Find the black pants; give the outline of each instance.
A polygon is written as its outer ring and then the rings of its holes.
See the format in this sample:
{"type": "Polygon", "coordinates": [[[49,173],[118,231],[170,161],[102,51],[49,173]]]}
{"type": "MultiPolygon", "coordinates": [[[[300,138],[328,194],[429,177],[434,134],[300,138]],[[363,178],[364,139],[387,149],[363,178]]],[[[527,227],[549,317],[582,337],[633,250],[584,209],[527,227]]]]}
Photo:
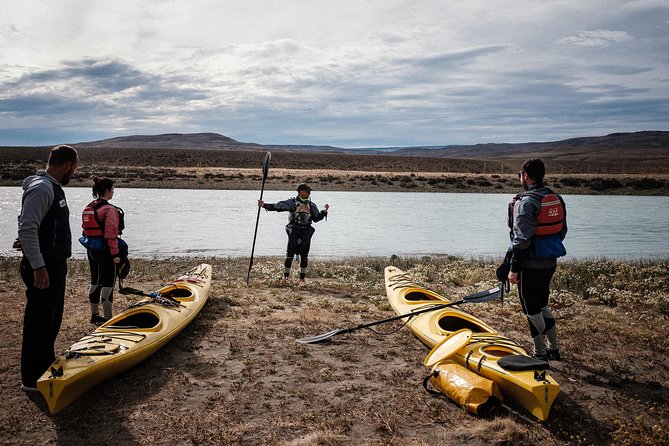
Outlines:
{"type": "Polygon", "coordinates": [[[307,258],[310,250],[310,246],[311,238],[316,229],[310,226],[294,226],[290,229],[286,257],[289,258],[293,258],[296,254],[301,256],[303,258],[307,258]]]}
{"type": "MultiPolygon", "coordinates": [[[[91,278],[90,282],[91,286],[89,293],[89,301],[94,304],[100,302],[102,288],[109,288],[113,290],[116,276],[116,265],[108,249],[95,251],[87,250],[87,254],[91,278]]],[[[113,301],[113,291],[107,298],[110,302],[113,301]]]]}
{"type": "Polygon", "coordinates": [[[526,315],[532,315],[541,313],[543,307],[548,305],[550,290],[550,282],[557,267],[554,266],[549,268],[521,268],[519,275],[518,291],[521,304],[523,310],[526,315]]]}
{"type": "Polygon", "coordinates": [[[55,359],[55,343],[62,321],[66,283],[67,267],[66,259],[45,259],[47,269],[49,277],[49,287],[45,289],[34,288],[34,273],[28,261],[24,256],[20,264],[20,274],[27,288],[26,293],[27,300],[24,317],[23,328],[23,338],[21,356],[21,372],[22,384],[35,388],[37,379],[46,371],[55,359]]]}
{"type": "Polygon", "coordinates": [[[300,258],[300,279],[304,279],[306,274],[306,270],[308,266],[308,256],[310,248],[311,237],[316,230],[310,226],[288,226],[286,229],[289,237],[285,261],[284,263],[285,269],[284,276],[288,277],[294,256],[299,254],[300,258]]]}

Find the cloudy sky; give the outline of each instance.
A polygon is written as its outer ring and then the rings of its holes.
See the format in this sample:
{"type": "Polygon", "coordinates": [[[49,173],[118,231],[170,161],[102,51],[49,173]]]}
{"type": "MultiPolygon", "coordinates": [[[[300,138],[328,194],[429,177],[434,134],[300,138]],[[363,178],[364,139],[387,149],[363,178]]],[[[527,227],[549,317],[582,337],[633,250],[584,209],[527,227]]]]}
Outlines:
{"type": "Polygon", "coordinates": [[[75,0],[0,0],[0,145],[46,145],[138,134],[217,132],[240,141],[267,144],[305,144],[365,147],[543,141],[642,130],[669,130],[669,3],[665,0],[565,0],[455,1],[347,0],[75,0]]]}

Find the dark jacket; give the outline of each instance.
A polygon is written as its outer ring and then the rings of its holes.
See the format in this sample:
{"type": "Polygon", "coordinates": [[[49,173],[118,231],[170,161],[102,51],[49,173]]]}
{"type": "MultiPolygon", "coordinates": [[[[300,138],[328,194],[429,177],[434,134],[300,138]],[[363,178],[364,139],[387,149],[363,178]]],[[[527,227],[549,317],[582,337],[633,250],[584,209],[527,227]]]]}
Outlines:
{"type": "MultiPolygon", "coordinates": [[[[541,209],[541,202],[535,195],[544,196],[554,192],[542,185],[536,184],[532,184],[527,189],[534,194],[521,194],[519,198],[515,203],[513,213],[513,222],[511,246],[512,253],[511,262],[511,272],[519,272],[521,268],[549,268],[556,266],[556,258],[538,258],[533,255],[533,243],[535,239],[535,233],[537,225],[537,217],[541,209]]],[[[559,238],[560,241],[565,238],[567,231],[566,208],[564,201],[560,195],[556,194],[560,200],[565,211],[563,225],[561,231],[554,236],[559,238]]]]}
{"type": "Polygon", "coordinates": [[[286,212],[290,212],[288,226],[307,226],[312,224],[312,222],[319,222],[327,216],[327,211],[325,210],[320,211],[314,203],[309,200],[302,202],[295,197],[272,204],[265,203],[264,208],[269,211],[286,212]],[[308,208],[308,212],[298,212],[305,209],[300,209],[300,205],[308,208]]]}
{"type": "Polygon", "coordinates": [[[61,260],[71,257],[71,234],[69,220],[69,209],[63,189],[55,178],[43,171],[38,171],[37,174],[26,178],[23,183],[23,191],[21,212],[18,218],[18,233],[22,248],[23,254],[28,260],[33,269],[38,269],[45,266],[45,259],[61,260]]]}

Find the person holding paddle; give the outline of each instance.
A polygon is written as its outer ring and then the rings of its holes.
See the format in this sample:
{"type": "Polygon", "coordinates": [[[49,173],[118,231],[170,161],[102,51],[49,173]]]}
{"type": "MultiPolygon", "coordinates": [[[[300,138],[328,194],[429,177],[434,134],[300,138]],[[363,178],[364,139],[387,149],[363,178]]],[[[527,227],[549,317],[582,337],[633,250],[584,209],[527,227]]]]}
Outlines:
{"type": "Polygon", "coordinates": [[[285,260],[284,281],[289,278],[293,259],[295,255],[300,255],[300,269],[298,285],[304,285],[307,269],[311,238],[315,230],[312,226],[312,222],[318,222],[327,217],[329,205],[325,204],[323,210],[319,211],[317,206],[310,199],[311,189],[308,185],[303,183],[297,187],[297,196],[274,204],[266,203],[262,200],[258,200],[258,206],[269,211],[290,212],[289,221],[285,228],[289,238],[285,260]]]}
{"type": "Polygon", "coordinates": [[[91,323],[98,325],[112,318],[113,292],[117,271],[120,266],[122,257],[127,257],[127,244],[118,237],[124,229],[124,211],[108,202],[114,197],[114,181],[109,178],[93,177],[92,195],[96,199],[88,204],[82,212],[82,225],[83,233],[80,242],[87,250],[87,255],[91,277],[89,293],[89,300],[91,308],[91,323]],[[102,299],[103,316],[99,316],[99,304],[102,299]]]}
{"type": "Polygon", "coordinates": [[[509,220],[512,230],[510,268],[508,279],[511,284],[517,284],[521,306],[527,318],[534,345],[534,356],[539,359],[548,360],[561,360],[557,335],[556,320],[548,305],[551,280],[556,269],[557,258],[566,255],[566,250],[562,242],[567,232],[566,211],[564,199],[543,184],[545,169],[544,163],[539,159],[530,159],[524,163],[519,174],[519,180],[525,191],[516,197],[509,220]]]}

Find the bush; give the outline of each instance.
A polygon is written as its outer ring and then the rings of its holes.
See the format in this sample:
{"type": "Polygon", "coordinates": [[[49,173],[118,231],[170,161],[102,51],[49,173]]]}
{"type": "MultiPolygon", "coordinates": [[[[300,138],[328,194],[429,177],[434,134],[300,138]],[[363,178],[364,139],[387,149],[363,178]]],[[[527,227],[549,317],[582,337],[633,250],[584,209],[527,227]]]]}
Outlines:
{"type": "Polygon", "coordinates": [[[607,189],[618,188],[622,186],[619,180],[615,179],[593,178],[589,185],[590,188],[597,191],[602,191],[607,189]]]}
{"type": "Polygon", "coordinates": [[[629,185],[634,189],[639,190],[647,190],[660,189],[665,186],[665,182],[661,180],[657,180],[653,178],[641,178],[641,179],[629,181],[629,185]]]}
{"type": "Polygon", "coordinates": [[[560,180],[561,183],[566,186],[573,187],[577,187],[581,185],[582,180],[578,178],[569,177],[565,177],[560,180]]]}

